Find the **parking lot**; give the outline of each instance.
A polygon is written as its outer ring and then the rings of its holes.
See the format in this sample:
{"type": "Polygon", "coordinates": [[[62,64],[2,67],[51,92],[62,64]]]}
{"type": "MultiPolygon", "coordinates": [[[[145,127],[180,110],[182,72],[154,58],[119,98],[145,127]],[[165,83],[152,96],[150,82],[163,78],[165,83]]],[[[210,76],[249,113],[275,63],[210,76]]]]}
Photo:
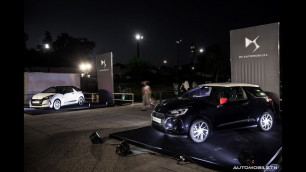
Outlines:
{"type": "Polygon", "coordinates": [[[123,106],[108,107],[92,108],[67,109],[54,113],[53,109],[37,113],[39,110],[30,109],[24,108],[24,171],[119,171],[207,171],[216,171],[193,163],[187,162],[179,162],[176,158],[167,156],[138,147],[130,144],[132,154],[125,156],[116,155],[116,147],[121,141],[109,138],[109,134],[113,133],[142,127],[150,125],[150,115],[153,109],[151,108],[146,111],[141,111],[141,103],[135,103],[134,106],[129,105],[123,106]],[[92,144],[89,136],[96,131],[103,140],[102,144],[92,144]]]}

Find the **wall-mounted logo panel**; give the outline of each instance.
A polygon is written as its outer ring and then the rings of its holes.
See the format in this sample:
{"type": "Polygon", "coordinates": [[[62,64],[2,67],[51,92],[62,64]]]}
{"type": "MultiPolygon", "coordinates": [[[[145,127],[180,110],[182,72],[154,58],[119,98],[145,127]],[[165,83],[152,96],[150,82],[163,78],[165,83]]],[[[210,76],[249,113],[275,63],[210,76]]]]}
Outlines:
{"type": "Polygon", "coordinates": [[[280,95],[280,72],[279,39],[279,23],[273,23],[269,24],[251,27],[233,30],[230,31],[230,49],[231,71],[231,82],[238,82],[256,84],[260,86],[263,90],[269,93],[276,103],[280,102],[279,101],[280,95]]]}

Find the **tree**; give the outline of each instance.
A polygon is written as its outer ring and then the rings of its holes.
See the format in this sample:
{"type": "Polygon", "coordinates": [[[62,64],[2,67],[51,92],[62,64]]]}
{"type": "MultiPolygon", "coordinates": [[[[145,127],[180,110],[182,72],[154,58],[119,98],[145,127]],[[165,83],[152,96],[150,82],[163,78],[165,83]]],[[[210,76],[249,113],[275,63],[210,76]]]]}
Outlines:
{"type": "Polygon", "coordinates": [[[220,46],[216,44],[213,45],[209,47],[207,47],[205,53],[202,54],[198,56],[201,72],[212,75],[214,80],[214,82],[218,82],[220,80],[219,77],[221,74],[226,75],[228,75],[229,64],[227,62],[227,57],[226,53],[222,50],[220,46]]]}
{"type": "Polygon", "coordinates": [[[50,32],[48,31],[45,32],[45,37],[42,42],[44,43],[42,44],[51,44],[53,41],[53,39],[50,32]]]}
{"type": "Polygon", "coordinates": [[[133,80],[139,81],[148,79],[148,77],[150,74],[151,63],[146,59],[138,57],[134,57],[130,62],[127,67],[127,74],[133,77],[135,79],[133,80]]]}
{"type": "Polygon", "coordinates": [[[55,57],[56,63],[61,65],[62,66],[73,67],[77,66],[83,61],[90,61],[90,56],[92,52],[95,47],[95,42],[91,41],[90,41],[86,38],[75,38],[66,33],[61,33],[53,43],[52,45],[55,57]]]}
{"type": "Polygon", "coordinates": [[[27,44],[28,38],[29,40],[29,36],[28,34],[24,32],[24,58],[23,62],[24,60],[24,65],[25,69],[29,70],[32,66],[38,66],[39,64],[43,64],[44,62],[41,57],[41,56],[40,52],[35,49],[31,48],[32,49],[28,49],[27,44]]]}
{"type": "Polygon", "coordinates": [[[58,35],[56,40],[54,42],[52,36],[50,32],[46,30],[44,39],[42,40],[42,44],[37,45],[36,49],[27,49],[26,43],[29,37],[28,34],[24,33],[25,49],[25,57],[24,55],[25,61],[24,66],[28,68],[35,66],[46,67],[49,63],[50,67],[78,67],[82,61],[91,61],[91,54],[95,47],[95,42],[90,41],[86,38],[75,38],[66,33],[62,33],[58,35]],[[41,45],[47,43],[50,45],[50,49],[48,51],[41,45]],[[50,59],[50,63],[46,60],[50,59]]]}
{"type": "Polygon", "coordinates": [[[37,45],[36,48],[38,51],[44,52],[45,51],[45,47],[44,49],[43,44],[49,44],[49,46],[53,47],[51,46],[53,43],[53,39],[50,32],[48,31],[46,31],[45,34],[45,36],[43,40],[42,39],[42,44],[37,45]]]}

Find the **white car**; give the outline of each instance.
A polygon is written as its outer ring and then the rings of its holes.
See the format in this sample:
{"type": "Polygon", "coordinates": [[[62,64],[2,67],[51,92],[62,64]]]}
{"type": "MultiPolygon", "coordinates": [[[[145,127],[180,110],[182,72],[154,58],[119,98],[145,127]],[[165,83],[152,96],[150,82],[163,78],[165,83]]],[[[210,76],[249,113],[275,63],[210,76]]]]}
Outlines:
{"type": "Polygon", "coordinates": [[[30,99],[29,104],[30,108],[55,108],[53,109],[58,110],[63,106],[77,104],[81,106],[84,102],[84,95],[80,89],[74,86],[54,86],[49,88],[48,88],[40,93],[36,94],[30,99]]]}

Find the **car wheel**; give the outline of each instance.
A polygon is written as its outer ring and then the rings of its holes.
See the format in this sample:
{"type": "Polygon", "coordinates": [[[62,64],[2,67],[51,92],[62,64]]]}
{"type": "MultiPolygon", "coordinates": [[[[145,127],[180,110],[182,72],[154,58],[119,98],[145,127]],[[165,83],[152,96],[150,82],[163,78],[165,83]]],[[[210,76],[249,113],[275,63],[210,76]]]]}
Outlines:
{"type": "Polygon", "coordinates": [[[198,119],[193,122],[189,130],[189,135],[193,142],[194,141],[196,143],[201,143],[205,141],[209,135],[210,131],[210,127],[207,121],[200,119],[198,119]]]}
{"type": "Polygon", "coordinates": [[[53,107],[55,110],[59,110],[61,107],[61,101],[58,99],[56,99],[53,103],[53,107]]]}
{"type": "Polygon", "coordinates": [[[84,98],[82,97],[80,97],[78,101],[78,105],[81,106],[84,104],[84,98]]]}
{"type": "Polygon", "coordinates": [[[268,110],[269,111],[264,112],[261,116],[259,120],[259,128],[263,131],[267,131],[271,130],[274,121],[273,114],[272,112],[268,110]]]}

